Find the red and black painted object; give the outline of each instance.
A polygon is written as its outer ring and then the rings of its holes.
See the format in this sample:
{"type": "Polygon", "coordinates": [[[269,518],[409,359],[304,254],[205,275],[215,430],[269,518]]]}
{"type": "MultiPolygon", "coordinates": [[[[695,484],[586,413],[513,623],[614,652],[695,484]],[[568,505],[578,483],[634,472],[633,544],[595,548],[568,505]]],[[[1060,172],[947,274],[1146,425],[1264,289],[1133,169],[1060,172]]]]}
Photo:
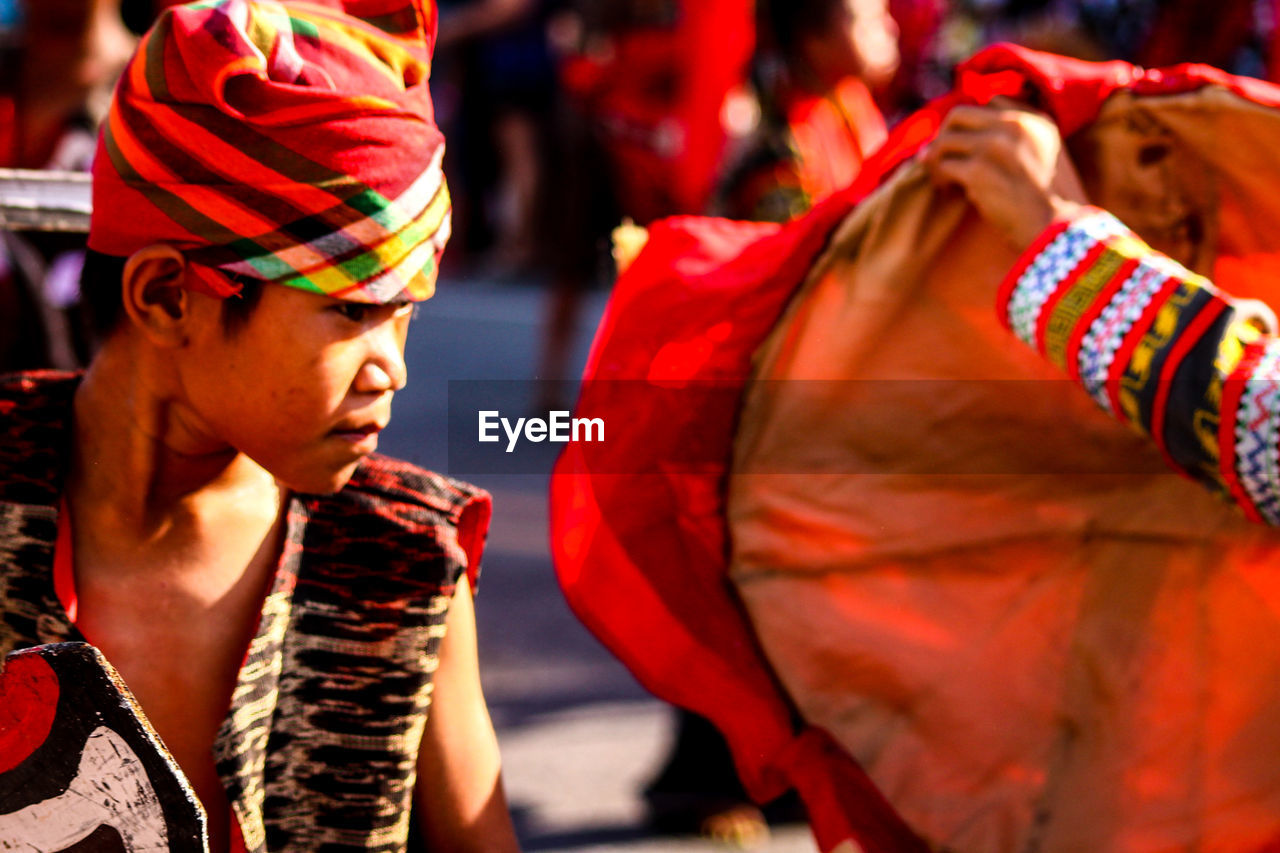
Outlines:
{"type": "Polygon", "coordinates": [[[204,812],[190,787],[121,679],[97,649],[83,642],[40,646],[10,653],[0,674],[0,851],[51,853],[58,851],[207,853],[204,812]]]}

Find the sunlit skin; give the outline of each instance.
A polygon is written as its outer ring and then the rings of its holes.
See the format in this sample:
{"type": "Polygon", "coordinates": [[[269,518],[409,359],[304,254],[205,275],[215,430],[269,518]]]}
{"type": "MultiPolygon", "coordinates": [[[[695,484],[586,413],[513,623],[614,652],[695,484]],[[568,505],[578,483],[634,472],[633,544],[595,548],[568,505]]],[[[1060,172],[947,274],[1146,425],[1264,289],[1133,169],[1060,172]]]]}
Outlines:
{"type": "MultiPolygon", "coordinates": [[[[287,287],[267,286],[244,327],[228,333],[221,322],[221,302],[183,287],[187,276],[211,274],[188,265],[180,253],[162,244],[141,250],[126,264],[123,289],[126,320],[95,358],[74,400],[75,446],[67,484],[80,629],[120,671],[207,809],[212,851],[228,850],[229,809],[210,754],[281,549],[285,498],[289,492],[333,492],[344,486],[390,417],[392,397],[407,381],[403,350],[414,305],[402,301],[379,306],[345,302],[287,287]]],[[[479,686],[470,591],[463,583],[447,620],[431,720],[421,755],[421,786],[448,794],[419,797],[444,850],[517,850],[500,785],[496,742],[479,686]],[[446,738],[435,727],[455,720],[446,738]]]]}

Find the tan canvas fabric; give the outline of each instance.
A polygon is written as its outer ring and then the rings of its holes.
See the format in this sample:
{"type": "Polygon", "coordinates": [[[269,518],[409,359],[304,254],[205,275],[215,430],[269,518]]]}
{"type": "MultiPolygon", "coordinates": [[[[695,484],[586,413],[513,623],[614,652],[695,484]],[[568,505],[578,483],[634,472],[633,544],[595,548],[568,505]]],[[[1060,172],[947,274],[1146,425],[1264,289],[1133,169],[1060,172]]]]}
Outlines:
{"type": "MultiPolygon", "coordinates": [[[[1257,526],[1165,467],[1153,446],[1097,410],[1087,396],[996,323],[994,290],[1015,257],[955,196],[937,193],[911,164],[853,212],[760,352],[737,436],[728,503],[733,550],[730,572],[770,660],[802,715],[829,730],[860,761],[901,815],[927,840],[960,853],[1259,850],[1280,835],[1280,534],[1257,526]]],[[[1095,124],[1068,142],[1093,197],[1158,247],[1237,293],[1280,304],[1280,198],[1280,116],[1216,89],[1168,98],[1113,97],[1095,124]]]]}

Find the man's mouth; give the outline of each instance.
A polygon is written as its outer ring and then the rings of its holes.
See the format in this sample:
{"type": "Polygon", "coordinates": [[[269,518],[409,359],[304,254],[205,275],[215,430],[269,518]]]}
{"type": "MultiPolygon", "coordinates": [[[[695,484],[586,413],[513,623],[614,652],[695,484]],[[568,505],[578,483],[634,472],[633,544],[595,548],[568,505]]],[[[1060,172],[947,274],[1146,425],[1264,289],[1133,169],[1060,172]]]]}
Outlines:
{"type": "Polygon", "coordinates": [[[382,428],[376,422],[363,425],[355,426],[342,426],[332,431],[332,435],[353,445],[355,449],[372,451],[376,447],[378,435],[382,428]]]}

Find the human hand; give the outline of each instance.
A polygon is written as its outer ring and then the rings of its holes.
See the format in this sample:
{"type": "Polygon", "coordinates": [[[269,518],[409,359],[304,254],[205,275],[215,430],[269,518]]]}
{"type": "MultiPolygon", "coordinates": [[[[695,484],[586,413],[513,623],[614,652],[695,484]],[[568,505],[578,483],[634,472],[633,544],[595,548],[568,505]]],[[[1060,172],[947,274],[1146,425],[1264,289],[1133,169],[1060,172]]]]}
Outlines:
{"type": "Polygon", "coordinates": [[[1049,224],[1070,218],[1087,199],[1077,173],[1065,153],[1057,127],[1047,117],[1028,109],[1002,105],[985,107],[960,105],[947,114],[937,135],[924,154],[924,163],[933,181],[940,186],[959,186],[981,215],[1007,238],[1014,249],[1024,251],[1049,224]]]}

